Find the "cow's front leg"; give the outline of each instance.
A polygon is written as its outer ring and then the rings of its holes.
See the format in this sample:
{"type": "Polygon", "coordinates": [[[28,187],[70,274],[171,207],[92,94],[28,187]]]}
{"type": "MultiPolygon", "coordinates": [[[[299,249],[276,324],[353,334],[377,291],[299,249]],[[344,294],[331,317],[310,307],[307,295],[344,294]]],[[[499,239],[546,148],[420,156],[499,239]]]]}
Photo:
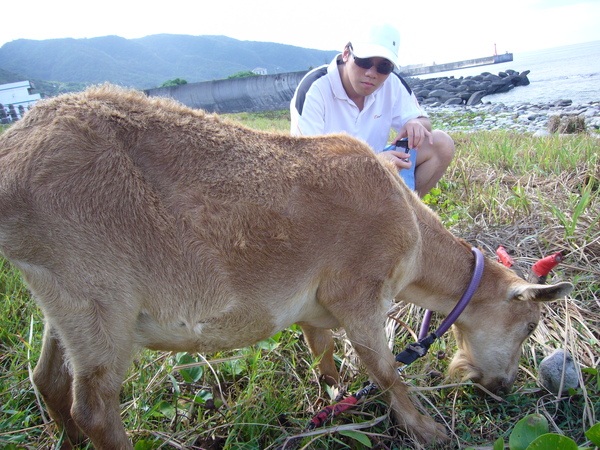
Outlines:
{"type": "Polygon", "coordinates": [[[435,441],[443,441],[448,439],[444,425],[435,422],[432,418],[419,413],[408,396],[406,387],[402,381],[397,371],[395,357],[386,344],[386,339],[382,323],[366,318],[345,325],[347,334],[353,346],[368,371],[372,381],[387,395],[397,423],[407,433],[417,440],[424,443],[431,443],[435,441]]]}
{"type": "Polygon", "coordinates": [[[408,396],[406,387],[397,372],[395,357],[387,345],[384,327],[387,304],[382,298],[382,284],[361,282],[360,278],[355,275],[342,282],[331,280],[320,285],[321,301],[344,328],[354,348],[368,371],[372,381],[378,386],[381,391],[386,393],[395,418],[399,426],[418,441],[425,443],[447,439],[445,428],[430,418],[419,413],[408,396]]]}
{"type": "Polygon", "coordinates": [[[383,328],[380,324],[379,328],[367,329],[362,326],[350,326],[345,328],[349,339],[364,365],[366,366],[372,381],[378,386],[381,391],[386,392],[389,399],[389,404],[393,411],[398,425],[412,437],[423,443],[446,440],[447,436],[444,426],[436,422],[431,418],[419,413],[408,396],[407,390],[396,369],[396,362],[394,356],[387,346],[383,328]]]}
{"type": "Polygon", "coordinates": [[[367,369],[372,381],[389,397],[389,403],[399,427],[417,440],[424,443],[447,440],[445,427],[430,418],[419,413],[408,396],[407,389],[397,372],[395,357],[387,344],[384,328],[386,313],[390,303],[385,301],[382,291],[385,287],[384,281],[362,276],[354,271],[339,274],[340,278],[332,278],[324,280],[319,287],[319,302],[323,305],[345,330],[354,348],[367,369]]]}

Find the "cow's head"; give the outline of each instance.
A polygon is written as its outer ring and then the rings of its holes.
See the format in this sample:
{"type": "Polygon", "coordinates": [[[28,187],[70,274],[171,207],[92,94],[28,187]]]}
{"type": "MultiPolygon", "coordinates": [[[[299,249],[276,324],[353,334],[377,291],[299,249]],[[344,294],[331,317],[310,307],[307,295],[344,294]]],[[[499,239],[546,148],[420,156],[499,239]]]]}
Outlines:
{"type": "Polygon", "coordinates": [[[541,303],[560,299],[569,293],[573,287],[572,283],[564,282],[553,285],[530,284],[514,276],[511,281],[503,291],[505,295],[494,298],[480,298],[485,292],[479,293],[471,306],[464,311],[455,324],[454,329],[458,350],[450,365],[450,373],[460,373],[464,379],[470,379],[494,393],[509,392],[517,376],[522,344],[535,331],[541,316],[541,303]]]}

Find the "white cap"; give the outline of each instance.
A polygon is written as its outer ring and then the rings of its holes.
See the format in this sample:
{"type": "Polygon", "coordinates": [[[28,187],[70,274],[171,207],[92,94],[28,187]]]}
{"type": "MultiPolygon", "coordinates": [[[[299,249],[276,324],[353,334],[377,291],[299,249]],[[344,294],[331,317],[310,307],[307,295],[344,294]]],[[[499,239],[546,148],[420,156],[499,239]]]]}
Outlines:
{"type": "Polygon", "coordinates": [[[391,25],[387,24],[373,26],[367,30],[355,32],[353,37],[350,41],[354,55],[360,58],[381,57],[389,60],[397,67],[399,67],[398,58],[398,54],[400,39],[399,31],[391,25]]]}

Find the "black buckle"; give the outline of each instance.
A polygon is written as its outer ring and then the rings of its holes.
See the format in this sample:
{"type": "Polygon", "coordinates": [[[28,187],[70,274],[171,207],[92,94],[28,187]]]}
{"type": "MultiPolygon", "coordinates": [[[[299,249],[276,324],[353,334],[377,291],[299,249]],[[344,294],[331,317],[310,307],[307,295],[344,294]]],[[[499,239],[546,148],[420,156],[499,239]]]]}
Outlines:
{"type": "Polygon", "coordinates": [[[430,347],[437,338],[436,333],[431,333],[431,334],[420,340],[418,342],[409,344],[403,351],[396,355],[395,360],[404,364],[408,365],[412,363],[418,359],[426,355],[430,347]]]}

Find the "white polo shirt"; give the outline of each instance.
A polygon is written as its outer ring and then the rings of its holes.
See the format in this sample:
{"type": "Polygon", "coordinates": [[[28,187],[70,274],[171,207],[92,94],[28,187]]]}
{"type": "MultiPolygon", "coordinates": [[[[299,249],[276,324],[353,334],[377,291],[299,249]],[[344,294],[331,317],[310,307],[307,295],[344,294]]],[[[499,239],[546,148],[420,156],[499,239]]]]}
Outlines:
{"type": "Polygon", "coordinates": [[[291,101],[291,135],[318,135],[345,132],[366,142],[376,153],[382,151],[388,142],[390,132],[392,128],[398,132],[408,120],[419,117],[427,117],[425,111],[421,109],[415,96],[410,89],[398,75],[392,73],[376,91],[366,97],[362,112],[347,95],[342,84],[337,61],[342,55],[338,55],[331,63],[313,70],[306,75],[300,83],[291,101]]]}

